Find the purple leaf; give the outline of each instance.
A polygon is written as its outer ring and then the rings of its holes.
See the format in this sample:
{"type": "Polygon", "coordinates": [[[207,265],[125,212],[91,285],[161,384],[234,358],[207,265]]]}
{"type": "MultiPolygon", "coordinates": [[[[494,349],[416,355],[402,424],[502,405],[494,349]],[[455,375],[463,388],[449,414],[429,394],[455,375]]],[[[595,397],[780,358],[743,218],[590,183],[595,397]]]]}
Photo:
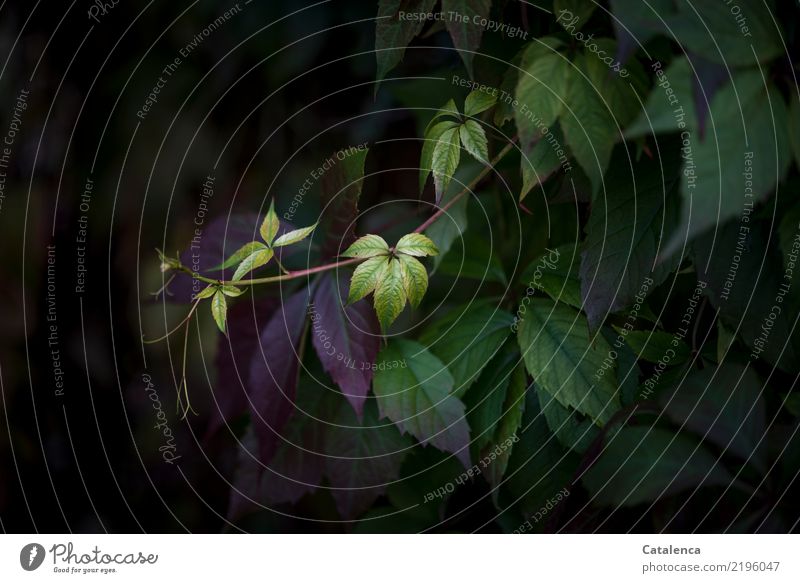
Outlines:
{"type": "Polygon", "coordinates": [[[253,422],[258,439],[261,459],[267,463],[272,457],[280,440],[279,434],[292,412],[298,377],[299,363],[298,347],[304,326],[308,301],[308,290],[304,289],[284,301],[283,305],[277,309],[260,334],[260,342],[251,362],[248,385],[253,422]]]}
{"type": "Polygon", "coordinates": [[[326,448],[328,456],[325,461],[326,474],[333,490],[332,494],[340,514],[345,519],[353,519],[368,509],[377,497],[384,493],[389,484],[398,478],[401,465],[411,444],[409,439],[401,435],[397,427],[389,423],[379,421],[375,406],[366,408],[362,427],[348,407],[341,407],[337,423],[330,425],[326,437],[326,448]]]}
{"type": "Polygon", "coordinates": [[[212,407],[210,419],[205,438],[209,438],[232,419],[248,410],[248,400],[246,389],[251,362],[257,350],[260,330],[264,323],[268,320],[279,304],[278,298],[261,298],[254,301],[242,299],[232,305],[227,316],[228,335],[218,335],[218,344],[216,360],[217,378],[213,391],[216,407],[212,407]]]}
{"type": "Polygon", "coordinates": [[[327,273],[319,281],[310,310],[312,322],[311,328],[312,342],[324,369],[336,383],[360,418],[373,375],[372,366],[375,362],[380,348],[379,325],[374,312],[366,301],[360,301],[344,308],[343,304],[348,291],[338,286],[336,277],[327,273]]]}

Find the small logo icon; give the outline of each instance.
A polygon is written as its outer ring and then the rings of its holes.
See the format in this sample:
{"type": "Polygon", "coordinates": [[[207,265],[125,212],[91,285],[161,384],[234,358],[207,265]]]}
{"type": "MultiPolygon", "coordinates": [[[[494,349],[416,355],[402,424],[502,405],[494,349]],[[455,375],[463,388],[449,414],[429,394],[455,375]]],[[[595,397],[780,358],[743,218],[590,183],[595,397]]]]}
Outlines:
{"type": "Polygon", "coordinates": [[[45,550],[42,545],[35,543],[30,543],[23,547],[20,553],[20,563],[23,569],[27,571],[33,571],[40,567],[45,558],[45,550]]]}

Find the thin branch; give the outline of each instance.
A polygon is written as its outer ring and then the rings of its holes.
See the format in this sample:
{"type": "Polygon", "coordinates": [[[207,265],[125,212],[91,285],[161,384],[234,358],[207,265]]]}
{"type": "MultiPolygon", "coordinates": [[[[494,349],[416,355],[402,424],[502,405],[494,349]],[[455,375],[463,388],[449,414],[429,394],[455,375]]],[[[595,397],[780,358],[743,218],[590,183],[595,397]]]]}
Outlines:
{"type": "MultiPolygon", "coordinates": [[[[216,280],[202,276],[182,264],[175,268],[201,281],[215,285],[225,285],[242,286],[281,282],[303,277],[358,263],[365,260],[365,258],[351,258],[306,269],[288,272],[281,275],[261,278],[235,280],[216,280]]],[[[464,196],[473,191],[480,182],[490,173],[503,157],[509,153],[514,145],[513,141],[503,148],[494,158],[470,183],[430,217],[415,229],[414,233],[420,233],[424,231],[432,224],[444,215],[450,208],[464,196]]]]}

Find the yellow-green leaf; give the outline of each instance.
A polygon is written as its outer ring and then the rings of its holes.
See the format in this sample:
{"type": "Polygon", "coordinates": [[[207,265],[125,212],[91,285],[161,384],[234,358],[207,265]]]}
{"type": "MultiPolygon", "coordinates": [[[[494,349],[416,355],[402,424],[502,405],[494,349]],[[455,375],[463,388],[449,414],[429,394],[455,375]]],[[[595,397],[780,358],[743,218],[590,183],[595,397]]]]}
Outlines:
{"type": "Polygon", "coordinates": [[[454,121],[444,121],[437,124],[425,132],[420,161],[420,170],[419,181],[420,193],[424,190],[425,185],[432,168],[433,153],[439,138],[445,131],[458,127],[458,123],[454,121]]]}
{"type": "Polygon", "coordinates": [[[282,247],[300,242],[313,232],[317,225],[317,222],[311,226],[291,231],[280,236],[272,245],[274,247],[282,247]]]}
{"type": "Polygon", "coordinates": [[[210,297],[216,292],[216,287],[212,285],[209,285],[198,293],[196,294],[195,299],[198,300],[205,299],[210,297]]]}
{"type": "Polygon", "coordinates": [[[385,240],[379,236],[375,235],[366,235],[355,241],[342,255],[343,257],[360,258],[369,258],[384,255],[388,255],[389,251],[389,247],[385,240]]]}
{"type": "Polygon", "coordinates": [[[278,232],[280,225],[279,219],[274,209],[274,201],[272,201],[267,214],[260,228],[260,233],[265,242],[271,245],[278,232]]]}
{"type": "Polygon", "coordinates": [[[348,304],[351,304],[361,299],[373,291],[388,267],[388,260],[387,256],[377,256],[369,259],[360,264],[355,270],[352,276],[348,296],[348,304]]]}
{"type": "Polygon", "coordinates": [[[459,133],[457,128],[453,128],[445,131],[440,135],[434,147],[431,167],[433,172],[434,178],[436,200],[437,204],[441,199],[448,186],[450,181],[458,166],[460,158],[460,154],[459,133]]]}
{"type": "Polygon", "coordinates": [[[422,257],[425,256],[434,256],[438,254],[438,249],[431,239],[426,236],[419,233],[412,233],[403,236],[398,242],[395,248],[397,252],[409,255],[422,257]]]}
{"type": "Polygon", "coordinates": [[[219,270],[228,268],[239,263],[247,257],[260,250],[267,248],[265,244],[257,241],[251,241],[253,242],[246,243],[235,252],[222,263],[212,268],[212,270],[219,270]]]}
{"type": "Polygon", "coordinates": [[[227,296],[232,297],[237,297],[243,294],[244,290],[234,285],[225,285],[220,288],[223,293],[227,296]]]}
{"type": "Polygon", "coordinates": [[[486,92],[477,90],[471,92],[466,98],[464,107],[465,115],[468,116],[474,116],[492,107],[496,102],[496,96],[486,92]]]}
{"type": "Polygon", "coordinates": [[[219,289],[214,295],[211,304],[211,309],[212,315],[219,329],[224,333],[226,329],[226,321],[227,305],[225,296],[219,289]]]}
{"type": "Polygon", "coordinates": [[[398,255],[397,259],[402,268],[404,286],[406,295],[410,303],[414,308],[418,307],[428,287],[428,276],[425,268],[416,258],[406,255],[398,255]]]}
{"type": "Polygon", "coordinates": [[[267,264],[274,254],[272,248],[267,248],[254,252],[243,260],[235,271],[232,280],[237,281],[241,279],[252,270],[267,264]]]}
{"type": "Polygon", "coordinates": [[[473,120],[467,120],[459,129],[460,140],[466,150],[480,162],[487,163],[488,159],[488,148],[486,136],[484,130],[479,123],[473,120]]]}
{"type": "Polygon", "coordinates": [[[384,275],[377,284],[374,296],[374,306],[383,331],[386,332],[402,311],[406,302],[406,297],[401,264],[396,260],[390,260],[384,275]]]}

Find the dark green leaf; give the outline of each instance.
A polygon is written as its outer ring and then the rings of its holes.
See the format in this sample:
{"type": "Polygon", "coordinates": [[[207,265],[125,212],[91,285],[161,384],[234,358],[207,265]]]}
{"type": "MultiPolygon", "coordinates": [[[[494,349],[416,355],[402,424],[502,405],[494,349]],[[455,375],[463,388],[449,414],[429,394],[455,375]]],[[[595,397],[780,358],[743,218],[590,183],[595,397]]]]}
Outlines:
{"type": "Polygon", "coordinates": [[[552,395],[564,406],[571,407],[588,416],[601,426],[619,409],[619,397],[613,370],[604,372],[604,361],[609,358],[611,348],[601,335],[590,337],[587,320],[576,311],[562,304],[555,304],[550,300],[534,298],[527,307],[518,331],[518,340],[528,370],[538,384],[552,395]]]}
{"type": "Polygon", "coordinates": [[[666,429],[639,426],[623,428],[612,436],[599,458],[584,476],[583,481],[597,504],[615,506],[632,506],[653,501],[693,488],[727,485],[731,480],[730,475],[712,454],[690,438],[682,434],[674,434],[666,429]]]}
{"type": "Polygon", "coordinates": [[[464,404],[452,393],[453,379],[444,364],[421,345],[413,341],[397,339],[390,342],[380,354],[378,368],[373,381],[373,387],[382,417],[388,417],[403,431],[411,434],[424,444],[429,443],[442,450],[453,453],[461,460],[465,467],[469,467],[469,429],[464,414],[464,404]]]}

